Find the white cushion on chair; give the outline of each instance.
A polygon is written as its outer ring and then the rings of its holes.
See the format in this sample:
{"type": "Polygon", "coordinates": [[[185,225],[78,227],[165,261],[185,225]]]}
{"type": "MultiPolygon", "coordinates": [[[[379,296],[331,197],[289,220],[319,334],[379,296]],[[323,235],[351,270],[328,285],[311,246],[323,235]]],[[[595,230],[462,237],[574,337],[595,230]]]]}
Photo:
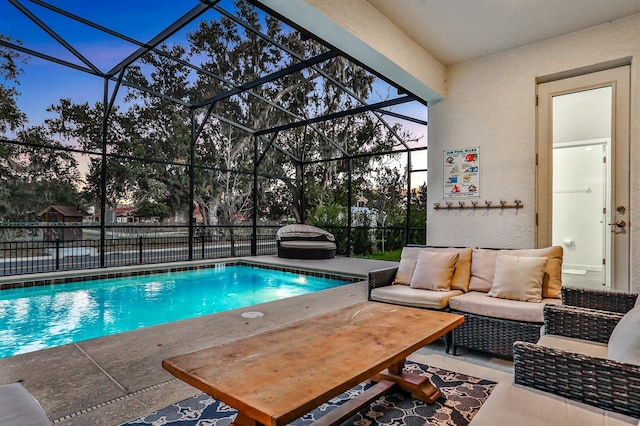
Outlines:
{"type": "Polygon", "coordinates": [[[51,426],[51,423],[40,405],[37,401],[23,386],[18,383],[0,385],[0,425],[5,426],[51,426]]]}
{"type": "Polygon", "coordinates": [[[451,309],[468,313],[496,318],[520,321],[540,323],[544,321],[543,311],[545,303],[561,304],[561,299],[543,299],[541,303],[534,303],[505,299],[500,299],[492,297],[488,297],[485,292],[471,291],[469,292],[449,299],[449,305],[451,309]]]}
{"type": "Polygon", "coordinates": [[[572,352],[599,358],[607,358],[607,345],[603,343],[554,335],[542,335],[538,341],[537,344],[548,348],[572,352]]]}
{"type": "Polygon", "coordinates": [[[532,426],[565,425],[603,425],[610,426],[637,425],[638,419],[616,413],[611,412],[549,393],[505,382],[497,384],[490,395],[470,423],[473,426],[521,425],[532,426]]]}
{"type": "Polygon", "coordinates": [[[456,296],[463,294],[461,290],[440,291],[412,288],[408,286],[395,284],[396,285],[385,286],[372,289],[371,294],[371,300],[388,303],[438,310],[445,309],[448,305],[450,298],[456,296]]]}

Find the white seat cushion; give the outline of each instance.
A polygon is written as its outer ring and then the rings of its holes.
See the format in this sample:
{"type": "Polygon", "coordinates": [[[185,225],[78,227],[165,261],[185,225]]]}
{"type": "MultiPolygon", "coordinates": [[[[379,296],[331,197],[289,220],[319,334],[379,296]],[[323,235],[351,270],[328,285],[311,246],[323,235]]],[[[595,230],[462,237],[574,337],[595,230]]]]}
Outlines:
{"type": "Polygon", "coordinates": [[[293,240],[291,241],[281,241],[279,246],[286,248],[312,249],[320,249],[329,250],[336,249],[336,244],[332,242],[326,241],[321,241],[307,240],[309,241],[301,240],[293,240]]]}
{"type": "Polygon", "coordinates": [[[463,294],[460,290],[441,291],[422,289],[417,289],[404,285],[391,285],[373,289],[371,292],[371,299],[376,301],[423,308],[440,310],[446,308],[451,297],[463,294]]]}
{"type": "Polygon", "coordinates": [[[11,383],[13,384],[0,385],[0,424],[4,426],[52,426],[44,411],[38,402],[23,386],[18,383],[11,383]]]}
{"type": "Polygon", "coordinates": [[[582,403],[537,390],[516,385],[511,383],[501,382],[496,385],[489,398],[485,402],[470,423],[470,425],[477,426],[516,425],[538,426],[561,425],[596,425],[609,426],[638,425],[638,419],[604,410],[582,403]]]}
{"type": "Polygon", "coordinates": [[[590,356],[600,358],[607,358],[607,345],[603,343],[589,341],[585,340],[553,335],[544,335],[538,340],[537,344],[548,348],[561,350],[570,352],[579,353],[590,356]]]}
{"type": "Polygon", "coordinates": [[[542,299],[542,303],[534,303],[489,297],[483,292],[472,291],[468,293],[453,297],[449,300],[449,304],[452,309],[469,313],[503,319],[519,321],[543,323],[543,308],[545,303],[561,304],[561,299],[542,299]]]}

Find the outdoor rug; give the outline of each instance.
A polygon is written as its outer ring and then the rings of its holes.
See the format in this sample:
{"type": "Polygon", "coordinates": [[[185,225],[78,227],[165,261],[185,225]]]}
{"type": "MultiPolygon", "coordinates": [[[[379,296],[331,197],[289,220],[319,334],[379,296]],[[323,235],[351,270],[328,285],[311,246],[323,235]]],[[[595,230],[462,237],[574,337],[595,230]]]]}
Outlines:
{"type": "MultiPolygon", "coordinates": [[[[416,363],[406,362],[405,370],[429,377],[435,386],[441,390],[443,395],[433,406],[411,398],[409,394],[400,391],[383,396],[342,424],[348,425],[372,426],[379,425],[399,426],[404,425],[433,425],[466,426],[490,394],[495,384],[491,381],[416,363]]],[[[178,426],[228,426],[236,416],[236,411],[227,405],[205,394],[199,394],[127,423],[121,426],[163,425],[178,426]]],[[[291,424],[298,426],[306,426],[333,409],[359,394],[369,387],[369,384],[360,384],[326,403],[291,424]]]]}

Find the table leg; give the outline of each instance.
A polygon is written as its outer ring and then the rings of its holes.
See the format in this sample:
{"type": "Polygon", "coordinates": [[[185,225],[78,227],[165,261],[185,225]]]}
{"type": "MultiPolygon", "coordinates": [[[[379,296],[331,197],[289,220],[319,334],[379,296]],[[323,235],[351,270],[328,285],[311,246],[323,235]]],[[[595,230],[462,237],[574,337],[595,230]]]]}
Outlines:
{"type": "Polygon", "coordinates": [[[237,416],[231,424],[231,426],[258,426],[262,425],[262,424],[244,414],[240,412],[238,412],[237,416]]]}
{"type": "Polygon", "coordinates": [[[402,389],[410,393],[413,398],[423,401],[429,404],[433,404],[441,395],[440,390],[432,384],[428,378],[414,373],[403,372],[405,360],[402,360],[375,376],[372,380],[378,382],[385,380],[391,381],[395,383],[402,389]]]}

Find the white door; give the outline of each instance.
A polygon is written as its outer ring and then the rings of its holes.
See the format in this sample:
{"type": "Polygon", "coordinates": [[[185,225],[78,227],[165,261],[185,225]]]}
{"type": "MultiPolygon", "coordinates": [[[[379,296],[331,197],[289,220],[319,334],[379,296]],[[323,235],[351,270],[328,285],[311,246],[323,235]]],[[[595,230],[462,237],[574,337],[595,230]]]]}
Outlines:
{"type": "Polygon", "coordinates": [[[564,248],[563,271],[563,284],[591,288],[612,288],[624,291],[629,291],[629,237],[628,232],[629,176],[629,66],[538,84],[538,180],[537,184],[538,246],[560,245],[564,248]]]}

